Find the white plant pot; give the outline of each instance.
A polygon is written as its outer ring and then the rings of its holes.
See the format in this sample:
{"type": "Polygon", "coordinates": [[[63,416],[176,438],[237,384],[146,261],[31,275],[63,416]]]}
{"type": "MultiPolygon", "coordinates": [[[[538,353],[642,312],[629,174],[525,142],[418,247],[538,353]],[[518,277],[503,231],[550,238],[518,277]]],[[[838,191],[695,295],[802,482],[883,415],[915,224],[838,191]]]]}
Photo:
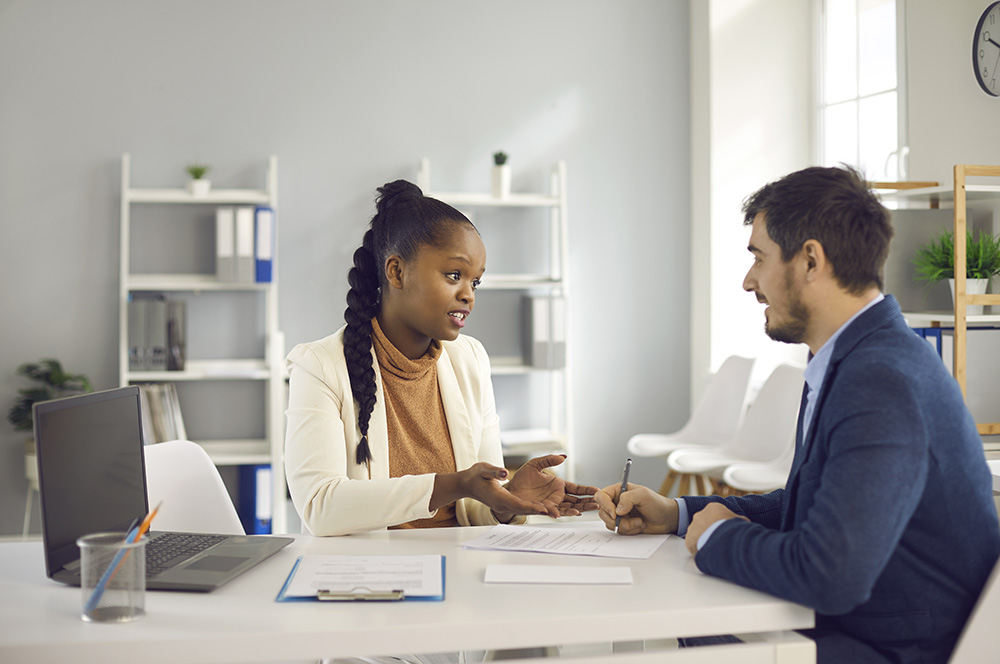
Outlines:
{"type": "MultiPolygon", "coordinates": [[[[966,278],[966,294],[985,294],[990,280],[988,279],[974,279],[966,278]]],[[[984,305],[966,305],[966,315],[982,315],[984,312],[984,305]]],[[[953,304],[955,300],[955,281],[953,278],[948,280],[953,304]]]]}
{"type": "Polygon", "coordinates": [[[198,197],[207,196],[211,188],[211,181],[207,179],[202,178],[200,179],[193,179],[188,181],[187,190],[194,196],[198,197]]]}
{"type": "Polygon", "coordinates": [[[511,173],[509,165],[501,165],[503,166],[494,165],[492,168],[491,188],[492,196],[496,198],[507,198],[510,194],[511,173]]]}

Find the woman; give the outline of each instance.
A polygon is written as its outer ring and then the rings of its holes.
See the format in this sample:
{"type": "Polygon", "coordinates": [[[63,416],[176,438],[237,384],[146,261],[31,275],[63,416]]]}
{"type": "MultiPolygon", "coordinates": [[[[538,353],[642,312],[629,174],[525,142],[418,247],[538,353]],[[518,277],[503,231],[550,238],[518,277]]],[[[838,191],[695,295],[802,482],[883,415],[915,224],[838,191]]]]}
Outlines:
{"type": "Polygon", "coordinates": [[[597,488],[573,484],[542,470],[562,463],[565,455],[549,455],[528,461],[506,485],[496,412],[487,353],[476,339],[459,335],[473,309],[476,289],[485,269],[486,250],[475,226],[455,208],[423,195],[418,187],[402,179],[378,188],[377,210],[350,269],[345,327],[325,339],[296,346],[287,357],[290,385],[286,447],[286,469],[291,496],[304,524],[314,535],[339,535],[390,527],[432,527],[508,523],[526,514],[573,515],[598,507],[592,498],[597,488]]]}

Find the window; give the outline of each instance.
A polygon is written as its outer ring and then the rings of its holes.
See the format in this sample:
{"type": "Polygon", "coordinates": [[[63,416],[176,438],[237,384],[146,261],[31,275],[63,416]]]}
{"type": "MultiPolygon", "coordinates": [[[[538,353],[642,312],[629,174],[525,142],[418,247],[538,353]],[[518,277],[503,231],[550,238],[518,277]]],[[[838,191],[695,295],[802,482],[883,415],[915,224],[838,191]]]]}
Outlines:
{"type": "Polygon", "coordinates": [[[904,109],[905,99],[901,85],[905,78],[900,72],[898,27],[901,23],[896,0],[821,0],[821,29],[819,105],[820,161],[829,166],[845,163],[859,167],[870,180],[901,180],[906,178],[906,161],[904,109]]]}

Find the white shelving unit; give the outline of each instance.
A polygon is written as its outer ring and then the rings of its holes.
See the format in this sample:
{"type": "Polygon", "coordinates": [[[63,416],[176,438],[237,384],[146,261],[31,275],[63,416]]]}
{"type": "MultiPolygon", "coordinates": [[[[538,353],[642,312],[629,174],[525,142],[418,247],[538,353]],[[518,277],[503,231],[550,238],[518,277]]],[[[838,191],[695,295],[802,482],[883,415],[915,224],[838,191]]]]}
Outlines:
{"type": "MultiPolygon", "coordinates": [[[[501,436],[505,457],[527,457],[561,451],[568,455],[565,471],[567,477],[573,480],[575,459],[572,450],[572,400],[570,396],[571,357],[568,325],[569,291],[566,179],[566,162],[557,162],[552,168],[548,193],[512,193],[503,199],[487,193],[435,191],[431,185],[430,162],[426,158],[421,160],[417,183],[425,194],[460,209],[479,208],[532,208],[548,210],[548,246],[547,271],[536,273],[490,273],[479,289],[520,291],[564,298],[567,312],[563,319],[562,334],[566,344],[565,363],[561,368],[551,369],[540,368],[526,364],[522,356],[491,356],[493,376],[542,375],[548,376],[549,398],[548,421],[545,426],[518,430],[502,429],[501,436]]],[[[481,298],[476,307],[488,306],[481,298]]]]}
{"type": "MultiPolygon", "coordinates": [[[[133,205],[180,204],[210,207],[221,205],[266,205],[277,211],[277,158],[269,157],[265,189],[218,189],[197,197],[182,189],[132,188],[130,178],[130,154],[122,154],[121,172],[119,331],[119,385],[145,382],[264,381],[267,385],[265,392],[265,438],[256,439],[197,440],[218,466],[271,464],[272,532],[281,533],[287,531],[286,486],[283,466],[284,356],[284,338],[278,327],[278,295],[277,260],[272,269],[271,283],[229,283],[216,280],[215,274],[165,274],[133,273],[132,221],[133,205]],[[187,359],[184,371],[130,371],[128,352],[128,305],[131,293],[152,292],[197,294],[204,292],[261,293],[263,298],[265,337],[263,357],[214,360],[187,359]]],[[[214,237],[214,213],[211,217],[212,228],[205,230],[205,237],[214,237]]]]}

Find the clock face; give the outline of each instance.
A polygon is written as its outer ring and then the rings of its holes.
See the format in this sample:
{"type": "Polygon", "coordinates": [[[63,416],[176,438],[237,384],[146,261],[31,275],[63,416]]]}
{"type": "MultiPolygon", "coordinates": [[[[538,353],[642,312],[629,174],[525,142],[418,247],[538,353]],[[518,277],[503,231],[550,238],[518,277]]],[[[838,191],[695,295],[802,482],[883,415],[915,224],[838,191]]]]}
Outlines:
{"type": "Polygon", "coordinates": [[[998,71],[1000,64],[1000,1],[991,4],[983,13],[978,22],[973,42],[973,65],[978,83],[985,92],[993,96],[1000,96],[1000,83],[997,79],[998,71]]]}

